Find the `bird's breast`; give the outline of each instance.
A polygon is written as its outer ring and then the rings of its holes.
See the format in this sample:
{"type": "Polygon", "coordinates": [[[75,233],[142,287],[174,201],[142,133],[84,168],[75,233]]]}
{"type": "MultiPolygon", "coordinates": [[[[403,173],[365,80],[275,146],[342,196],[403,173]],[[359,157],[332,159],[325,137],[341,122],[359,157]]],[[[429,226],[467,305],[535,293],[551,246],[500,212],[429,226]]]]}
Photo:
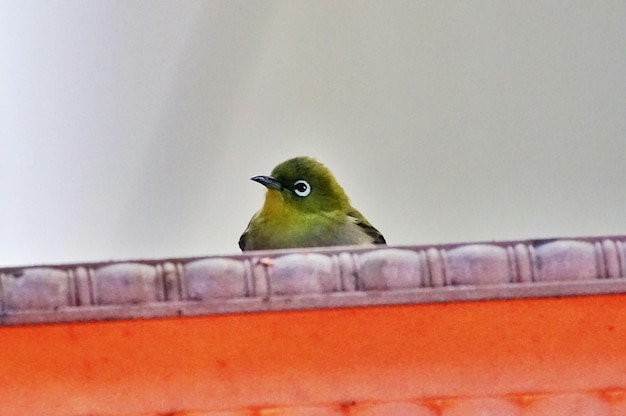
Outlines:
{"type": "Polygon", "coordinates": [[[373,240],[344,213],[338,212],[313,213],[293,212],[282,211],[282,215],[275,215],[275,212],[269,212],[262,210],[250,225],[248,232],[248,239],[252,249],[270,249],[343,245],[371,244],[373,240]]]}

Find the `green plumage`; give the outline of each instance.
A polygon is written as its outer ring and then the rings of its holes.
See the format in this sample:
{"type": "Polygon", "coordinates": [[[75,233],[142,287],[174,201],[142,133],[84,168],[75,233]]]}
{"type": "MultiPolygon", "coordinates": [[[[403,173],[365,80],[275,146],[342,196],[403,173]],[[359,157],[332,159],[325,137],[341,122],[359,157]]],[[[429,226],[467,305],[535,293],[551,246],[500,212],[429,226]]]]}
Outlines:
{"type": "Polygon", "coordinates": [[[275,167],[270,176],[258,176],[251,179],[268,187],[263,208],[254,215],[238,242],[242,251],[255,250],[342,245],[385,244],[385,240],[381,233],[369,223],[361,213],[351,206],[349,199],[330,171],[322,164],[309,157],[298,157],[286,161],[275,167]]]}

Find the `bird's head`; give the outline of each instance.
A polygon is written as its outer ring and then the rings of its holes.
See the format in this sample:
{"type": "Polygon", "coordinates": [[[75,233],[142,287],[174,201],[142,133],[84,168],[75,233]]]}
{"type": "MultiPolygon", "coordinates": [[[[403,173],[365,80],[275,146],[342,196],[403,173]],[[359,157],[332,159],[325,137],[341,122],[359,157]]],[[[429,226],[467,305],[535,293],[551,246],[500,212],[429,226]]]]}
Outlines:
{"type": "Polygon", "coordinates": [[[281,163],[274,168],[270,176],[256,176],[250,179],[265,186],[268,190],[266,202],[270,201],[274,204],[285,204],[290,208],[305,212],[326,212],[350,208],[349,199],[328,168],[311,157],[297,157],[281,163]]]}

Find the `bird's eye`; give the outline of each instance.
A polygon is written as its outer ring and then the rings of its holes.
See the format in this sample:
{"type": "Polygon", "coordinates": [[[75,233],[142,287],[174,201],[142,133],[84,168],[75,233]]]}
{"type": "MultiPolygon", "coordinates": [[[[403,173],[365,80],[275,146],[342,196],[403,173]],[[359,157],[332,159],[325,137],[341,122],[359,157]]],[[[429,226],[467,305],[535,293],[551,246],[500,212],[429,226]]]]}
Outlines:
{"type": "Polygon", "coordinates": [[[301,197],[305,197],[309,195],[311,191],[311,187],[308,182],[307,182],[303,180],[299,180],[294,183],[294,191],[297,195],[301,197]]]}

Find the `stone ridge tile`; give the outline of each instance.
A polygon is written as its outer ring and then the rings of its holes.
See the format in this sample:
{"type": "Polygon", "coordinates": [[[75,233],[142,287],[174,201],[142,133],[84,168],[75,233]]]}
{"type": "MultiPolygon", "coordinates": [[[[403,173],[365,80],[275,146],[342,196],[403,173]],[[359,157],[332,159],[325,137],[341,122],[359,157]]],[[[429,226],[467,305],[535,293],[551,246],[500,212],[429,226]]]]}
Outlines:
{"type": "Polygon", "coordinates": [[[233,259],[210,258],[191,262],[184,265],[183,269],[185,278],[184,280],[185,298],[191,300],[202,300],[218,298],[228,298],[245,297],[248,293],[248,288],[244,263],[233,259]]]}
{"type": "Polygon", "coordinates": [[[330,293],[341,290],[340,272],[330,256],[313,253],[308,254],[293,254],[277,257],[268,268],[268,272],[272,294],[280,296],[290,295],[330,293]]]}
{"type": "Polygon", "coordinates": [[[93,287],[95,300],[98,305],[129,305],[153,302],[163,300],[163,295],[161,291],[161,280],[157,272],[157,268],[151,265],[136,263],[119,263],[99,268],[94,272],[93,287]]]}
{"type": "Polygon", "coordinates": [[[72,303],[71,295],[71,291],[67,274],[62,270],[50,268],[30,268],[17,272],[3,274],[2,287],[4,302],[3,308],[7,310],[47,310],[52,311],[59,307],[68,305],[72,303]]]}
{"type": "Polygon", "coordinates": [[[392,249],[384,249],[364,253],[358,256],[360,265],[358,272],[359,287],[364,290],[391,290],[417,288],[424,286],[426,279],[424,275],[425,266],[421,260],[420,255],[416,252],[410,250],[392,249]]]}

